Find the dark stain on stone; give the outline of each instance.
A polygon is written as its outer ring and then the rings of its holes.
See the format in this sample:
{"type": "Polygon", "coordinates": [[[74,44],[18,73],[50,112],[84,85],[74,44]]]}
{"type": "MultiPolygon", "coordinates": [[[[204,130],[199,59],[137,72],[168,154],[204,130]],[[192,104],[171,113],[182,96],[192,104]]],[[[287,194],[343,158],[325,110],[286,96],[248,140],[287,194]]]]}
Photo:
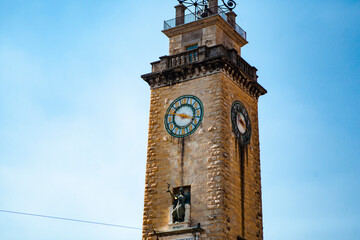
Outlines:
{"type": "Polygon", "coordinates": [[[179,142],[181,153],[181,157],[180,161],[182,162],[180,162],[181,168],[180,172],[181,178],[181,186],[185,185],[184,184],[184,163],[185,147],[185,138],[179,138],[179,142]]]}
{"type": "Polygon", "coordinates": [[[244,236],[245,232],[245,162],[247,166],[247,160],[248,156],[247,151],[248,151],[247,146],[241,145],[237,138],[235,138],[235,147],[238,157],[239,161],[240,173],[240,183],[241,211],[241,224],[242,236],[244,236]]]}

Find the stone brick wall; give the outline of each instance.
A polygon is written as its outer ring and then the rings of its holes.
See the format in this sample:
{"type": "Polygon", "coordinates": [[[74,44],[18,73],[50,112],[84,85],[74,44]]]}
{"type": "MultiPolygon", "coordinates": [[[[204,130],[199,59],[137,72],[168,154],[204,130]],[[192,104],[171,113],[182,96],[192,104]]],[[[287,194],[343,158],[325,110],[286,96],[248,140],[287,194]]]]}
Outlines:
{"type": "Polygon", "coordinates": [[[225,180],[227,183],[225,189],[225,202],[227,221],[228,222],[226,231],[232,237],[228,239],[235,239],[236,234],[242,236],[248,240],[262,239],[262,216],[260,162],[259,137],[258,126],[258,111],[257,100],[251,97],[238,86],[229,78],[224,74],[222,78],[223,100],[223,104],[224,118],[221,124],[222,128],[222,133],[225,169],[224,170],[225,180]],[[233,133],[230,118],[231,105],[235,100],[240,100],[245,106],[250,116],[252,127],[252,137],[249,145],[244,147],[239,146],[233,133]],[[241,193],[241,177],[240,170],[244,166],[244,193],[241,193]],[[244,165],[240,165],[242,153],[244,158],[244,165]],[[242,200],[244,203],[244,208],[242,209],[242,200]],[[243,209],[245,212],[238,212],[243,209]],[[233,214],[235,209],[236,214],[233,214]],[[239,227],[241,230],[239,234],[239,227]]]}
{"type": "Polygon", "coordinates": [[[235,49],[241,56],[241,49],[247,42],[223,19],[217,15],[212,17],[208,18],[184,25],[178,27],[174,29],[165,30],[164,32],[169,38],[169,55],[177,54],[186,50],[186,47],[196,44],[200,46],[209,46],[222,45],[229,49],[235,49]]]}
{"type": "Polygon", "coordinates": [[[188,81],[152,90],[151,97],[147,164],[144,209],[143,239],[157,239],[153,235],[153,230],[167,230],[169,217],[169,207],[172,203],[167,190],[167,183],[170,183],[172,187],[191,186],[191,224],[195,225],[199,222],[206,231],[201,235],[202,239],[234,239],[238,236],[244,237],[248,240],[262,239],[261,190],[259,144],[257,105],[257,100],[251,97],[222,72],[214,72],[214,73],[188,81]],[[181,139],[174,138],[168,134],[164,126],[164,116],[168,107],[175,98],[188,94],[195,95],[202,101],[204,108],[204,117],[200,127],[191,135],[184,139],[184,145],[181,139]],[[242,150],[238,145],[232,130],[230,117],[231,105],[236,100],[240,100],[245,106],[251,118],[252,130],[251,143],[242,150]],[[244,156],[244,186],[242,194],[240,157],[244,156]],[[184,146],[183,173],[181,175],[181,151],[184,146]]]}

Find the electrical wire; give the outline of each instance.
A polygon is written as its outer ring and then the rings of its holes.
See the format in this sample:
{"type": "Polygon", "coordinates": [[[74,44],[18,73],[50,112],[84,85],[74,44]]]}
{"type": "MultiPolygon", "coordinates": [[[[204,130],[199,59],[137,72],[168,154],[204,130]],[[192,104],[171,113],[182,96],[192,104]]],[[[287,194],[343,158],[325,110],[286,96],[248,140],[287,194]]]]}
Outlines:
{"type": "Polygon", "coordinates": [[[83,220],[67,218],[52,216],[43,215],[30,213],[19,212],[4,210],[0,210],[1,213],[5,213],[21,215],[36,217],[42,218],[46,218],[58,220],[76,222],[83,223],[100,225],[112,227],[123,228],[137,230],[142,230],[141,228],[126,226],[119,225],[115,224],[111,224],[98,222],[83,220]]]}

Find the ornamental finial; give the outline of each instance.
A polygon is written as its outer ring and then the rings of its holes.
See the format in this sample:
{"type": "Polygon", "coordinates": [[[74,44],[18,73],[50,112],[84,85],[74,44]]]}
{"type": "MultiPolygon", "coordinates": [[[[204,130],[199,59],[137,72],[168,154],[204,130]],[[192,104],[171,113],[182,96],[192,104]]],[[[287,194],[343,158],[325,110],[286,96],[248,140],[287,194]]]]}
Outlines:
{"type": "Polygon", "coordinates": [[[223,0],[222,1],[225,7],[229,9],[231,12],[236,6],[236,2],[233,0],[229,0],[226,2],[223,0]]]}

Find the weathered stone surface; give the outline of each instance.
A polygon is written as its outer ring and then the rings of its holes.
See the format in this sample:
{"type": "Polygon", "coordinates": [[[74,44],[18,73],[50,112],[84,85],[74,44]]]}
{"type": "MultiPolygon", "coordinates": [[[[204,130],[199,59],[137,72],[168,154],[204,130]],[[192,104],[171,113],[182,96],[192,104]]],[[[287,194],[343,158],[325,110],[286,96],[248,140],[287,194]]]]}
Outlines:
{"type": "MultiPolygon", "coordinates": [[[[218,59],[217,63],[209,61],[200,63],[210,57],[205,55],[201,58],[202,53],[199,49],[199,61],[186,66],[181,64],[186,60],[179,55],[177,59],[172,56],[161,58],[160,62],[153,64],[153,73],[142,76],[152,86],[151,97],[146,178],[144,209],[143,240],[157,239],[153,232],[169,228],[169,207],[172,203],[167,192],[167,183],[174,187],[191,186],[191,211],[190,226],[194,226],[199,222],[204,230],[201,234],[201,239],[217,240],[222,239],[234,240],[239,236],[249,240],[263,240],[262,217],[260,163],[258,120],[258,97],[267,92],[257,82],[256,76],[250,76],[251,72],[239,68],[231,59],[232,53],[228,53],[227,58],[218,59]],[[183,95],[195,95],[202,101],[204,108],[204,116],[200,127],[191,135],[184,139],[184,144],[178,139],[169,135],[164,126],[164,117],[167,109],[173,100],[183,95]],[[232,103],[237,100],[241,101],[249,112],[252,128],[252,135],[249,145],[245,147],[240,147],[232,131],[231,118],[231,109],[232,103]],[[246,161],[241,165],[241,155],[246,161]],[[166,72],[169,68],[170,63],[176,65],[171,65],[171,71],[166,72]],[[183,165],[181,158],[183,153],[183,165]]],[[[240,54],[240,47],[246,43],[235,36],[231,36],[229,25],[216,17],[212,17],[207,20],[184,25],[181,28],[165,32],[170,38],[170,55],[185,51],[186,45],[198,41],[199,46],[214,46],[218,44],[226,46],[226,51],[234,47],[240,54]]],[[[172,237],[168,239],[181,239],[181,237],[172,237]]]]}
{"type": "MultiPolygon", "coordinates": [[[[239,86],[253,97],[257,99],[262,95],[266,94],[266,90],[257,82],[257,69],[248,64],[234,49],[227,49],[221,45],[211,47],[201,46],[197,49],[170,56],[161,57],[160,61],[152,63],[152,73],[142,75],[142,78],[149,84],[152,89],[177,84],[195,79],[201,77],[222,72],[228,76],[239,86]],[[204,56],[202,58],[201,56],[202,51],[204,56]]],[[[208,92],[214,95],[221,95],[220,89],[214,89],[217,90],[208,92]]],[[[214,103],[219,104],[221,103],[221,98],[214,103]]]]}
{"type": "Polygon", "coordinates": [[[202,19],[197,21],[174,28],[163,31],[169,38],[169,54],[172,55],[185,51],[189,45],[197,44],[200,46],[206,45],[209,46],[222,45],[230,49],[234,49],[240,53],[242,47],[248,43],[238,32],[219,15],[216,15],[211,17],[202,19]]]}
{"type": "MultiPolygon", "coordinates": [[[[223,73],[218,73],[175,85],[152,90],[152,96],[159,96],[157,104],[151,105],[150,119],[159,115],[161,116],[159,123],[155,122],[150,123],[149,138],[160,144],[148,148],[149,155],[153,157],[148,160],[147,172],[146,181],[145,201],[147,209],[157,209],[150,218],[149,212],[144,212],[144,219],[151,219],[153,224],[144,224],[144,229],[150,232],[154,229],[161,229],[167,227],[169,218],[167,209],[171,204],[166,192],[167,182],[178,188],[181,184],[181,177],[179,171],[180,166],[181,146],[178,139],[171,137],[166,131],[164,125],[155,129],[152,125],[163,124],[166,109],[174,99],[182,95],[191,94],[200,98],[204,105],[204,118],[200,128],[196,132],[185,139],[184,172],[184,185],[191,185],[192,204],[191,223],[201,223],[209,239],[235,239],[238,235],[242,236],[241,229],[242,218],[241,205],[240,162],[237,143],[231,127],[230,112],[232,103],[236,100],[240,100],[246,107],[249,112],[253,128],[253,133],[250,144],[247,148],[247,162],[245,172],[245,235],[248,240],[262,239],[262,219],[258,217],[261,212],[261,196],[260,169],[257,109],[257,101],[238,86],[228,77],[223,73]],[[222,94],[217,95],[208,93],[217,91],[222,94]],[[198,134],[201,129],[206,129],[202,135],[198,134]],[[224,117],[219,118],[219,113],[223,113],[224,117]],[[149,193],[150,189],[154,190],[153,195],[149,193]],[[167,104],[164,99],[171,99],[167,104]],[[215,104],[219,99],[222,104],[215,104]],[[166,137],[169,141],[163,141],[166,137]],[[218,238],[224,234],[224,238],[218,238]],[[210,220],[208,216],[213,216],[210,220]]],[[[148,235],[144,235],[145,240],[148,235]]]]}

